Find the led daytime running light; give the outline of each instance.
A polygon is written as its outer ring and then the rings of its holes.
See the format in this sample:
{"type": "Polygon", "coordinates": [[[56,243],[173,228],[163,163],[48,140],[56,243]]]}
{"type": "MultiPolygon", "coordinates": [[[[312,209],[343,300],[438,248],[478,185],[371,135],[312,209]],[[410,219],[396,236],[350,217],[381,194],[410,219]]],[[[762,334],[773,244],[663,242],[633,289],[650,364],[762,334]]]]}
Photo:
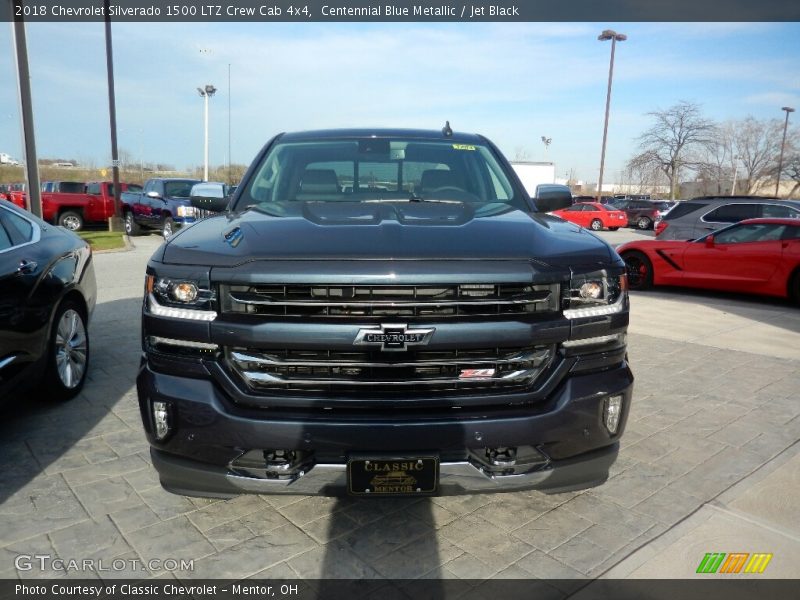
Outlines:
{"type": "Polygon", "coordinates": [[[211,311],[183,308],[178,308],[160,305],[152,293],[148,295],[149,308],[152,314],[156,316],[162,317],[202,321],[212,321],[216,319],[217,315],[216,311],[211,311]]]}

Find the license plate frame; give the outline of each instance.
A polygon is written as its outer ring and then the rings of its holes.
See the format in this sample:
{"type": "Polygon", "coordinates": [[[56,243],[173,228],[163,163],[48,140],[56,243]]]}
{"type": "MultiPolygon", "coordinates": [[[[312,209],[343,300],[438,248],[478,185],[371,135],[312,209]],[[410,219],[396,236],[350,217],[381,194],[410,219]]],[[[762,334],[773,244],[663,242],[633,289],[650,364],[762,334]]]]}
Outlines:
{"type": "Polygon", "coordinates": [[[423,455],[421,456],[393,456],[389,457],[371,456],[356,456],[348,458],[347,469],[348,493],[357,496],[414,496],[431,495],[437,493],[439,482],[439,457],[434,455],[423,455]]]}

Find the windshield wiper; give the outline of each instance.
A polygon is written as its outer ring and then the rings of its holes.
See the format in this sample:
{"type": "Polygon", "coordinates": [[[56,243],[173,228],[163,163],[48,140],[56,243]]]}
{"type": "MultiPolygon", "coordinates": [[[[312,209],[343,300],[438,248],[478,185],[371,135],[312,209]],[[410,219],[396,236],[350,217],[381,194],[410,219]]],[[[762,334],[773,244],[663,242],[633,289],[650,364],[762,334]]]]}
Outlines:
{"type": "Polygon", "coordinates": [[[463,201],[457,200],[434,199],[424,198],[422,196],[412,193],[410,197],[406,198],[390,198],[376,199],[362,200],[362,202],[369,203],[407,202],[441,203],[446,204],[463,204],[463,201]]]}

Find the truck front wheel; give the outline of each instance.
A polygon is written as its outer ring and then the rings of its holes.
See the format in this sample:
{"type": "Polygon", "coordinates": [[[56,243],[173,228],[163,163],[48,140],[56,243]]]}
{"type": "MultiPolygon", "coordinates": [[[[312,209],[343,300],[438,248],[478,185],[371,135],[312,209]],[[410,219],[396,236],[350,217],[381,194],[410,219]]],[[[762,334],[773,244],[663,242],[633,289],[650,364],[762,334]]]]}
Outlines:
{"type": "Polygon", "coordinates": [[[84,221],[82,216],[79,212],[73,211],[64,211],[59,216],[58,221],[58,225],[63,227],[71,231],[79,231],[83,229],[84,225],[84,221]]]}
{"type": "Polygon", "coordinates": [[[135,221],[133,214],[129,210],[125,213],[124,224],[126,235],[133,236],[140,234],[140,227],[135,221]]]}

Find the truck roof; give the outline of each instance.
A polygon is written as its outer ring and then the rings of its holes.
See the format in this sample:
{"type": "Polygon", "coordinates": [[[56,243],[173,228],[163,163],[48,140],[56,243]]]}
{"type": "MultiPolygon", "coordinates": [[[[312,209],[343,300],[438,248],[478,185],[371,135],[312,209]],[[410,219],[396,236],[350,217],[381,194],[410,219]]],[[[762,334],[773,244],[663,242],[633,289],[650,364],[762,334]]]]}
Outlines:
{"type": "Polygon", "coordinates": [[[474,143],[482,144],[486,142],[485,138],[479,134],[454,132],[449,136],[445,136],[441,130],[408,129],[396,128],[353,128],[351,129],[330,129],[283,133],[280,137],[282,141],[305,141],[325,139],[360,138],[368,137],[387,138],[408,138],[432,140],[451,140],[455,142],[474,143]]]}

